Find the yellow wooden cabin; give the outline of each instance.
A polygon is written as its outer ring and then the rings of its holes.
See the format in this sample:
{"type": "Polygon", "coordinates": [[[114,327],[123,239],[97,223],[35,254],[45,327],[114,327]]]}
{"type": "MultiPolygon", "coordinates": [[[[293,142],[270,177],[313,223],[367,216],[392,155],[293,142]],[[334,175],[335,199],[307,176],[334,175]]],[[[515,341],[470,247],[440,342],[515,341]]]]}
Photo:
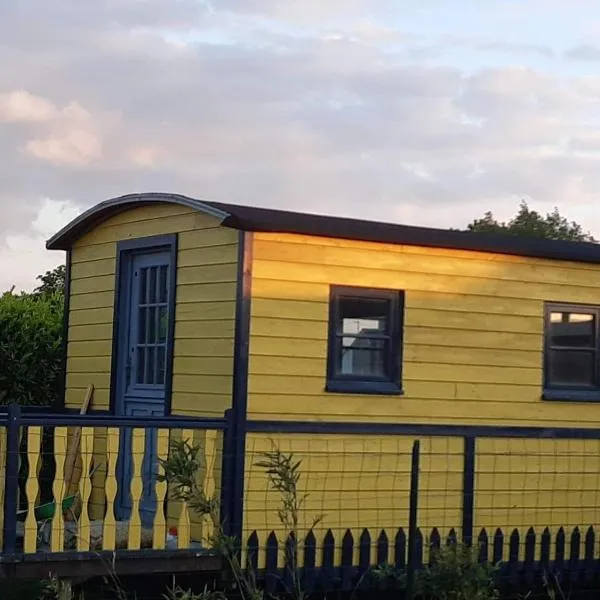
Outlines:
{"type": "MultiPolygon", "coordinates": [[[[372,533],[374,562],[376,537],[384,529],[391,540],[399,527],[408,528],[411,456],[414,440],[420,440],[418,527],[470,539],[484,530],[569,530],[600,525],[600,331],[600,245],[533,239],[396,225],[222,204],[171,194],[131,194],[103,202],[79,216],[48,242],[48,249],[67,251],[67,336],[64,408],[78,411],[90,383],[95,389],[88,415],[140,418],[223,418],[228,410],[233,442],[224,449],[222,431],[198,435],[207,450],[203,476],[217,495],[222,487],[221,457],[229,451],[233,456],[227,509],[244,541],[255,530],[262,545],[271,531],[284,540],[277,514],[279,500],[256,461],[274,444],[302,460],[300,486],[308,495],[302,511],[303,536],[316,516],[322,517],[314,532],[319,543],[329,528],[337,541],[349,529],[356,540],[365,527],[372,533]]],[[[89,510],[92,521],[105,513],[107,475],[104,466],[95,475],[89,510]]],[[[106,436],[96,435],[95,454],[106,453],[106,436]]],[[[166,452],[166,439],[158,446],[145,452],[166,452]]],[[[166,521],[181,522],[181,516],[166,513],[166,521]]]]}

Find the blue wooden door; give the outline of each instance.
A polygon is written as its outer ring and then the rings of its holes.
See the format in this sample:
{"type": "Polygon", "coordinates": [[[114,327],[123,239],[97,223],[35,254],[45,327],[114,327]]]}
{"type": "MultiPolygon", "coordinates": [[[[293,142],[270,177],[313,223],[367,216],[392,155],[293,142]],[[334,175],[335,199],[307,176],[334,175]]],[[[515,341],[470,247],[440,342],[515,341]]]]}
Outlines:
{"type": "MultiPolygon", "coordinates": [[[[170,251],[146,252],[130,255],[122,274],[121,325],[125,330],[120,337],[123,346],[119,363],[119,372],[117,410],[122,416],[138,417],[142,426],[146,416],[165,416],[167,400],[166,396],[167,354],[172,334],[169,327],[171,313],[174,309],[173,302],[173,292],[170,288],[172,263],[170,251]]],[[[143,466],[143,495],[141,500],[140,515],[144,526],[151,526],[156,508],[155,487],[157,468],[156,442],[157,438],[156,431],[147,430],[143,466]]],[[[131,431],[126,431],[121,439],[119,455],[119,490],[117,498],[117,519],[129,519],[132,504],[129,488],[132,474],[131,431]]]]}

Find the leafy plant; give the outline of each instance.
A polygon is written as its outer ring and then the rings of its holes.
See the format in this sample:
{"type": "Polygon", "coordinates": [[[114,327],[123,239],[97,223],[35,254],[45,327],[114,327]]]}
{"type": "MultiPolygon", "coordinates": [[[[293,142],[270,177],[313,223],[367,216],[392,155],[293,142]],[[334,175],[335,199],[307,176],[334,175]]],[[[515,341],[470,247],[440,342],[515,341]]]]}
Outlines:
{"type": "MultiPolygon", "coordinates": [[[[235,587],[239,592],[243,600],[263,600],[265,593],[258,586],[253,569],[248,564],[243,568],[239,559],[240,541],[234,537],[226,535],[219,517],[219,502],[214,498],[209,498],[198,484],[197,476],[200,466],[199,456],[200,446],[191,444],[186,440],[173,440],[171,444],[169,457],[159,460],[164,473],[159,476],[159,480],[168,482],[170,489],[170,497],[177,500],[183,500],[199,517],[208,516],[212,520],[214,531],[207,542],[226,560],[235,587]]],[[[300,520],[300,514],[307,495],[299,493],[299,484],[301,477],[301,461],[295,461],[293,455],[282,452],[274,445],[273,450],[261,454],[261,459],[255,465],[266,470],[271,488],[280,494],[281,504],[277,514],[284,529],[293,536],[297,533],[300,520]]],[[[286,566],[291,572],[292,587],[289,591],[295,600],[305,600],[306,594],[302,588],[298,565],[297,543],[286,546],[286,566]]],[[[195,596],[184,595],[192,592],[179,589],[170,591],[169,600],[192,600],[195,596]]],[[[205,589],[202,596],[197,596],[203,600],[221,600],[213,595],[217,593],[205,589]]],[[[321,520],[321,516],[313,518],[312,528],[321,520]]]]}
{"type": "Polygon", "coordinates": [[[174,586],[162,597],[166,600],[227,600],[227,596],[222,591],[216,590],[210,590],[206,585],[201,592],[197,593],[194,592],[190,589],[185,590],[178,586],[174,586]]]}
{"type": "Polygon", "coordinates": [[[12,402],[25,406],[38,406],[51,404],[58,396],[60,392],[62,357],[63,359],[62,336],[63,296],[57,293],[41,295],[4,293],[0,298],[0,363],[3,367],[0,371],[0,404],[12,402]]]}
{"type": "Polygon", "coordinates": [[[213,532],[206,541],[219,554],[224,558],[228,565],[233,584],[241,596],[242,600],[260,600],[264,599],[264,593],[258,586],[252,570],[244,569],[240,562],[239,555],[240,541],[233,537],[226,534],[220,519],[218,499],[207,496],[203,489],[198,485],[197,476],[200,467],[199,454],[201,449],[201,445],[192,445],[186,440],[172,440],[170,447],[170,451],[167,459],[158,459],[164,472],[158,476],[158,481],[166,481],[169,485],[169,494],[172,499],[183,501],[200,517],[209,517],[213,525],[213,532]]]}
{"type": "MultiPolygon", "coordinates": [[[[295,461],[292,453],[288,454],[283,453],[274,443],[273,448],[270,452],[261,453],[262,460],[255,463],[257,467],[265,469],[271,488],[280,494],[281,506],[277,512],[278,517],[284,531],[288,532],[292,539],[292,543],[285,546],[286,568],[290,572],[291,588],[290,592],[295,600],[304,600],[306,596],[299,574],[298,559],[298,546],[296,538],[299,528],[301,510],[309,494],[300,494],[298,487],[301,477],[301,461],[295,461]]],[[[323,518],[322,514],[313,518],[310,528],[314,528],[323,518]]]]}
{"type": "Polygon", "coordinates": [[[494,576],[498,568],[488,564],[479,563],[477,549],[460,544],[453,544],[433,552],[431,564],[426,566],[415,574],[414,589],[414,595],[425,600],[495,600],[500,597],[494,576]]]}

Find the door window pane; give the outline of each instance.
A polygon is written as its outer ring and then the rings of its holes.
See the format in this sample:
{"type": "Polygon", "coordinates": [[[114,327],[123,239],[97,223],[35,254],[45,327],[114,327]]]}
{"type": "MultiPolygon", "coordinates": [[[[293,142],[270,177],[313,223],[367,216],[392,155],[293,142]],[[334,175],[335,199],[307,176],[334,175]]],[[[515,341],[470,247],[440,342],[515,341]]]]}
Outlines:
{"type": "Polygon", "coordinates": [[[549,357],[549,377],[550,381],[553,385],[564,386],[574,386],[579,387],[595,385],[595,357],[596,355],[594,351],[560,350],[551,350],[549,357]]]}
{"type": "Polygon", "coordinates": [[[158,342],[162,343],[166,343],[167,339],[168,329],[168,315],[167,306],[161,306],[159,309],[158,339],[158,342]]]}
{"type": "Polygon", "coordinates": [[[585,348],[592,348],[596,345],[595,334],[595,315],[587,313],[563,312],[552,312],[550,319],[550,342],[551,346],[556,346],[585,348]]]}
{"type": "Polygon", "coordinates": [[[139,304],[146,304],[147,292],[147,268],[141,268],[139,271],[139,291],[140,295],[139,304]]]}
{"type": "Polygon", "coordinates": [[[159,291],[160,289],[159,298],[159,302],[166,303],[168,299],[168,265],[164,265],[160,267],[160,276],[159,291]]]}
{"type": "Polygon", "coordinates": [[[156,301],[157,274],[157,267],[152,267],[148,270],[150,271],[149,275],[150,275],[149,279],[148,288],[149,291],[148,296],[148,303],[155,303],[156,301]]]}
{"type": "Polygon", "coordinates": [[[145,372],[146,356],[145,347],[141,346],[136,347],[136,383],[141,384],[145,383],[145,372]]]}
{"type": "Polygon", "coordinates": [[[138,309],[138,336],[137,334],[138,343],[142,344],[147,341],[147,314],[148,308],[142,307],[138,309]]]}

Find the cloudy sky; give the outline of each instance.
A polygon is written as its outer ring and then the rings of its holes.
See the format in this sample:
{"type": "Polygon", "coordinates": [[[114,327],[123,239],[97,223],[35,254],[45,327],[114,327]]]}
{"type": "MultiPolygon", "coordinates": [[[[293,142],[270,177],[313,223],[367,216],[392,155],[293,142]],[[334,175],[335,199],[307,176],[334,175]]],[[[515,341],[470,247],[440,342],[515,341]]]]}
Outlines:
{"type": "Polygon", "coordinates": [[[62,253],[44,251],[44,240],[85,208],[108,197],[136,191],[173,191],[201,198],[437,226],[461,226],[491,208],[503,219],[514,213],[522,197],[538,210],[558,209],[600,236],[600,0],[275,0],[0,0],[0,288],[31,289],[36,275],[65,260],[62,253]]]}

